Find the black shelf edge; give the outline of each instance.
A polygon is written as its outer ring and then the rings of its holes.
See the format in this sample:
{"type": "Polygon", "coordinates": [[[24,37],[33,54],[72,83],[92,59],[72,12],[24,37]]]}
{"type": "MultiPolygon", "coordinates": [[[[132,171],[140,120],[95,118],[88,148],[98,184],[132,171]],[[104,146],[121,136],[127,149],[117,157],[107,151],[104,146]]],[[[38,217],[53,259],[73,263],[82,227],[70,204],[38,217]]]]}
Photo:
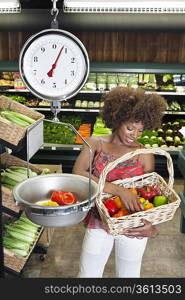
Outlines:
{"type": "MultiPolygon", "coordinates": [[[[90,72],[114,72],[141,73],[155,73],[184,74],[185,72],[185,64],[179,63],[156,63],[144,62],[146,63],[132,62],[127,63],[119,62],[90,62],[90,72]]],[[[7,71],[11,72],[16,71],[14,72],[19,71],[19,66],[18,61],[0,61],[0,71],[7,71]]]]}
{"type": "Polygon", "coordinates": [[[18,72],[19,70],[19,66],[18,61],[0,61],[0,71],[3,72],[18,72]]]}
{"type": "Polygon", "coordinates": [[[132,62],[128,63],[116,62],[91,62],[90,65],[90,72],[114,72],[141,73],[165,73],[174,74],[178,73],[181,74],[185,73],[185,64],[177,63],[166,64],[158,63],[152,63],[148,62],[144,63],[138,63],[132,62]]]}

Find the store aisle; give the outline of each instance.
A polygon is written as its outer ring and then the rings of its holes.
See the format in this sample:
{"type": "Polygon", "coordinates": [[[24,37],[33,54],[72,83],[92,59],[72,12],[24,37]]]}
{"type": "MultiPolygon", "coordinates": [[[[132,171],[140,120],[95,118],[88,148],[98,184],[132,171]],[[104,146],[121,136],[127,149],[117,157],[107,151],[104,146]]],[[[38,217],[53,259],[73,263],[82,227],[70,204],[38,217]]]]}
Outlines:
{"type": "MultiPolygon", "coordinates": [[[[38,254],[32,254],[23,271],[22,277],[31,278],[74,278],[77,276],[79,259],[84,232],[85,230],[82,223],[69,227],[55,229],[52,240],[48,249],[47,255],[44,261],[40,261],[38,254]]],[[[177,278],[185,278],[185,234],[180,232],[180,224],[181,212],[179,208],[172,220],[158,225],[161,233],[155,238],[149,239],[146,251],[144,255],[141,274],[141,277],[150,278],[168,278],[172,277],[177,278]]],[[[105,269],[104,276],[106,278],[111,277],[115,277],[114,272],[114,251],[113,251],[107,264],[105,269]]],[[[175,190],[178,192],[183,191],[184,180],[175,180],[175,190]]]]}

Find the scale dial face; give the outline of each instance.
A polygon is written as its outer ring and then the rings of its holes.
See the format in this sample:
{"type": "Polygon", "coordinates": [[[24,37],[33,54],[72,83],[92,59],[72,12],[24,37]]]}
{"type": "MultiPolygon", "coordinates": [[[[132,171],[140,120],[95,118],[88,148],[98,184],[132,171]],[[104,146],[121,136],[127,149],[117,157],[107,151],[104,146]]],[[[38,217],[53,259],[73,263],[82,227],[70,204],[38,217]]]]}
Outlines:
{"type": "Polygon", "coordinates": [[[40,32],[31,37],[24,45],[20,54],[19,61],[19,69],[23,81],[29,90],[38,97],[50,101],[61,101],[69,99],[77,94],[86,82],[89,72],[89,60],[87,52],[81,41],[75,36],[69,32],[58,29],[48,29],[40,32]]]}

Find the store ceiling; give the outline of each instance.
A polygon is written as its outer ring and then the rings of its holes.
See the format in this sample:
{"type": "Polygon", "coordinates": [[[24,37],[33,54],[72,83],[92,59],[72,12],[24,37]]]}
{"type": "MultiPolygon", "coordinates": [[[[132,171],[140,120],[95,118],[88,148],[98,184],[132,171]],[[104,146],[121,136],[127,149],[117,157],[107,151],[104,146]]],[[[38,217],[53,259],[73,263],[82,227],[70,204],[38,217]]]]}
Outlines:
{"type": "MultiPolygon", "coordinates": [[[[63,0],[58,0],[56,3],[59,10],[58,18],[59,28],[66,30],[77,31],[149,31],[185,31],[185,14],[148,14],[114,13],[67,13],[63,12],[63,0]]],[[[51,12],[53,4],[52,0],[21,0],[22,11],[18,14],[1,14],[0,19],[0,31],[35,31],[50,28],[52,19],[51,12]]]]}

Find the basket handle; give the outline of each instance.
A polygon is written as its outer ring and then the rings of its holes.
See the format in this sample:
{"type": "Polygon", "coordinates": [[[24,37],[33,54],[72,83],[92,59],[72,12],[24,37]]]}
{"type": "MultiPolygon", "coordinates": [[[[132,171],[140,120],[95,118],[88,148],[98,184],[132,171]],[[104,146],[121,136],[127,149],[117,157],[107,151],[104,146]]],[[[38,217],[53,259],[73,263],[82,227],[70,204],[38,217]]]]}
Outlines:
{"type": "MultiPolygon", "coordinates": [[[[128,160],[134,156],[141,154],[147,154],[152,153],[158,155],[162,155],[166,157],[167,159],[167,167],[169,175],[168,187],[171,189],[173,188],[174,178],[174,171],[172,158],[168,152],[162,149],[158,148],[153,149],[151,148],[147,149],[143,148],[145,149],[139,149],[128,153],[124,155],[112,162],[107,165],[103,170],[100,176],[98,184],[98,193],[96,194],[100,195],[103,191],[106,177],[109,172],[114,169],[116,165],[120,163],[128,160]]],[[[121,182],[124,182],[124,180],[123,178],[123,181],[121,182]]],[[[128,178],[125,179],[126,181],[128,178]]]]}

